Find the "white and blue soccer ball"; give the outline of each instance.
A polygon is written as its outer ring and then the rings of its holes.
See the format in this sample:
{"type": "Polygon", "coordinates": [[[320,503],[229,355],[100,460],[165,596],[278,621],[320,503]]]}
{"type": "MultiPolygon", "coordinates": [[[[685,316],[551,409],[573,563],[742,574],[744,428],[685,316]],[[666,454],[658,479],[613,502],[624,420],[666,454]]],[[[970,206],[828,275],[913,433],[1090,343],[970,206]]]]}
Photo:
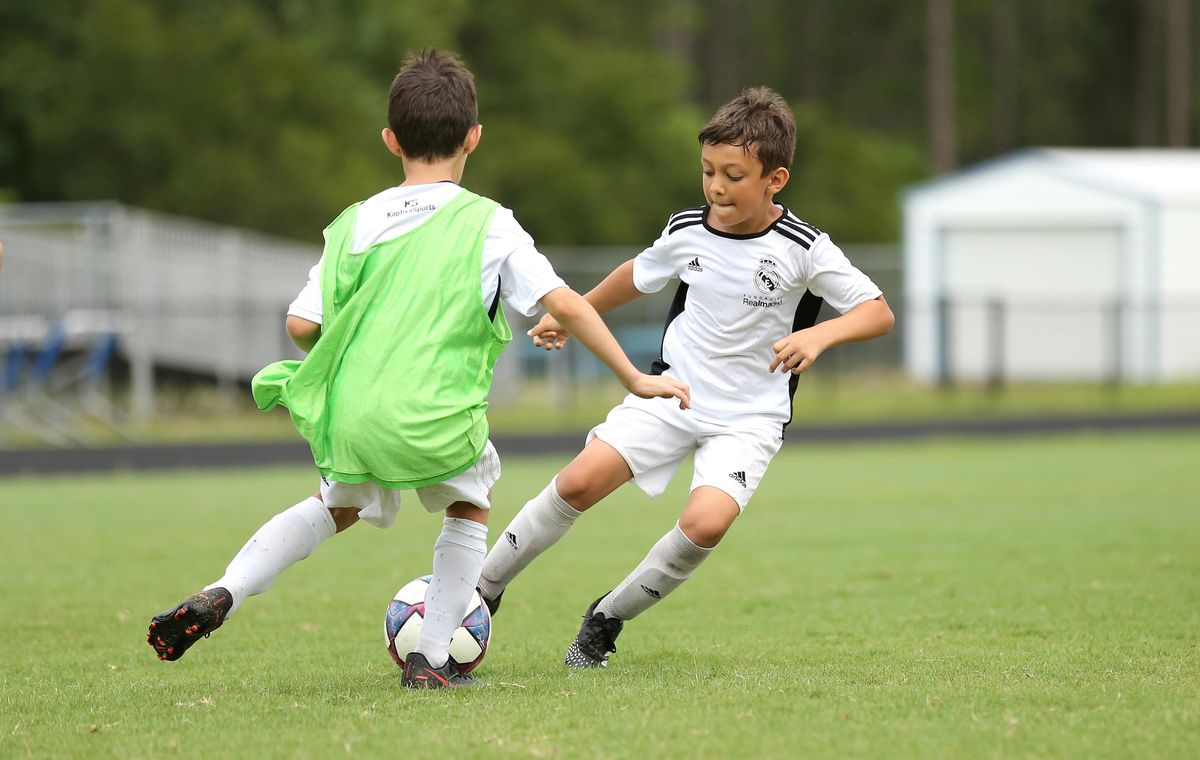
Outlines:
{"type": "MultiPolygon", "coordinates": [[[[425,598],[432,576],[428,575],[410,581],[398,591],[388,607],[385,622],[385,632],[388,649],[395,662],[402,668],[408,655],[416,649],[419,641],[425,609],[425,598]]],[[[450,658],[464,674],[479,666],[487,651],[491,633],[491,619],[489,611],[477,591],[472,596],[467,613],[460,626],[454,632],[449,649],[450,658]]]]}

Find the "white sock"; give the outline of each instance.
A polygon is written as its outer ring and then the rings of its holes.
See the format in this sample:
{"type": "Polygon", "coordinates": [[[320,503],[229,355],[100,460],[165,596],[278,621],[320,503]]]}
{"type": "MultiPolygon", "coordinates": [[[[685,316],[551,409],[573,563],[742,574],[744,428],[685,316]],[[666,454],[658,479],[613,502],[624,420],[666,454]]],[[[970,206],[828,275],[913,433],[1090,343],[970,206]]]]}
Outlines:
{"type": "Polygon", "coordinates": [[[543,491],[525,504],[518,514],[504,530],[485,559],[479,585],[484,596],[494,600],[529,563],[561,538],[581,514],[560,497],[557,491],[555,477],[543,491]]]}
{"type": "Polygon", "coordinates": [[[596,609],[607,617],[615,617],[622,620],[630,620],[666,596],[685,581],[716,547],[706,548],[697,546],[684,534],[677,523],[674,528],[662,537],[652,548],[643,560],[614,590],[604,597],[596,609]]]}
{"type": "Polygon", "coordinates": [[[310,497],[272,518],[256,532],[231,561],[222,577],[204,588],[224,587],[232,594],[232,607],[227,616],[232,616],[238,609],[244,598],[266,591],[280,574],[290,566],[310,555],[320,543],[335,534],[336,526],[329,511],[318,497],[310,497]]]}
{"type": "Polygon", "coordinates": [[[462,623],[478,581],[486,550],[487,526],[470,520],[446,517],[442,531],[435,543],[432,578],[425,599],[425,610],[417,651],[426,656],[431,666],[437,668],[445,664],[449,656],[449,646],[453,633],[462,623]]]}

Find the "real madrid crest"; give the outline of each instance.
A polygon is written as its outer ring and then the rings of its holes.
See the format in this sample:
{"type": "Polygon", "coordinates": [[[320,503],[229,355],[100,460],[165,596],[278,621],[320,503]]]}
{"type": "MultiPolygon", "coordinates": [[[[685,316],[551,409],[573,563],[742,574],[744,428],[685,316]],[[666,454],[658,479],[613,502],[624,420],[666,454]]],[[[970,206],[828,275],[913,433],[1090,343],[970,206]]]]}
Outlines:
{"type": "Polygon", "coordinates": [[[754,275],[754,284],[757,290],[764,294],[771,294],[780,288],[780,278],[775,268],[777,266],[775,262],[769,259],[762,259],[759,266],[754,275]]]}

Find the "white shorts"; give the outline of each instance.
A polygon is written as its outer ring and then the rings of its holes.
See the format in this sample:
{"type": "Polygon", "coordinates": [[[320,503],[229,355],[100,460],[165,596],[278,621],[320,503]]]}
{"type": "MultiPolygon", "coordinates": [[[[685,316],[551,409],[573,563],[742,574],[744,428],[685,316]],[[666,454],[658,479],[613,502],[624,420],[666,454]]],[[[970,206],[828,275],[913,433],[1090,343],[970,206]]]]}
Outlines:
{"type": "MultiPolygon", "coordinates": [[[[472,467],[456,476],[440,483],[415,489],[417,495],[425,509],[431,512],[442,511],[455,502],[467,502],[483,509],[490,509],[490,493],[501,474],[500,459],[489,439],[480,458],[472,467]]],[[[375,482],[347,483],[332,481],[322,477],[320,481],[320,494],[325,506],[331,508],[347,507],[359,509],[359,518],[379,528],[388,528],[394,523],[400,505],[402,490],[387,488],[375,482]]]]}
{"type": "Polygon", "coordinates": [[[761,480],[769,463],[782,445],[781,426],[771,423],[752,425],[725,425],[696,419],[688,411],[678,409],[678,401],[666,399],[643,399],[630,395],[609,413],[605,421],[591,430],[587,439],[598,438],[615,449],[625,460],[633,474],[633,482],[651,498],[662,494],[687,454],[695,452],[693,476],[690,491],[702,486],[714,487],[730,495],[741,509],[745,508],[761,480]]]}

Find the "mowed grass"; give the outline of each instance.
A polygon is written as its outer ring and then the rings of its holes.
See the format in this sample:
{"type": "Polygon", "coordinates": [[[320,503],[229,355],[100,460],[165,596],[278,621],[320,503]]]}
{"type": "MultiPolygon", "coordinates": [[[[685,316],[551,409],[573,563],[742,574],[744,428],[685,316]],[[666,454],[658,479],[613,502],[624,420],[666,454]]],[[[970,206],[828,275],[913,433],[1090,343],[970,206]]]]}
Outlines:
{"type": "MultiPolygon", "coordinates": [[[[415,503],[387,533],[362,525],[329,542],[177,663],[159,663],[144,642],[147,618],[219,575],[228,559],[263,521],[312,490],[314,477],[305,468],[1,480],[0,757],[461,757],[1195,757],[1200,746],[1200,434],[785,448],[749,508],[712,558],[675,594],[627,626],[606,672],[567,672],[560,662],[586,604],[616,583],[675,520],[689,480],[678,476],[667,495],[651,502],[628,485],[600,506],[514,583],[494,624],[493,648],[478,673],[491,687],[461,692],[406,692],[383,646],[382,621],[387,601],[402,583],[429,570],[432,543],[441,523],[415,503]]],[[[570,456],[506,460],[493,518],[492,537],[570,456]]]]}

